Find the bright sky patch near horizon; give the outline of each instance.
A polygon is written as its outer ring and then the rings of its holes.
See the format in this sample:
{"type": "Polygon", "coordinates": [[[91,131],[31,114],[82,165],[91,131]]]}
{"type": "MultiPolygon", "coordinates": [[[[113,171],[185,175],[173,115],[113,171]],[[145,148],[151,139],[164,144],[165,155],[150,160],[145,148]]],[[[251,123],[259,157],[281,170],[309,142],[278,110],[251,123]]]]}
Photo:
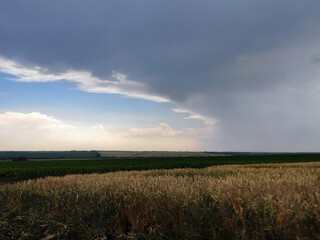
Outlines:
{"type": "Polygon", "coordinates": [[[316,0],[296,1],[289,0],[225,1],[212,0],[208,1],[148,1],[144,0],[104,1],[60,0],[0,1],[0,150],[140,150],[223,151],[319,151],[320,131],[320,2],[316,0]]]}

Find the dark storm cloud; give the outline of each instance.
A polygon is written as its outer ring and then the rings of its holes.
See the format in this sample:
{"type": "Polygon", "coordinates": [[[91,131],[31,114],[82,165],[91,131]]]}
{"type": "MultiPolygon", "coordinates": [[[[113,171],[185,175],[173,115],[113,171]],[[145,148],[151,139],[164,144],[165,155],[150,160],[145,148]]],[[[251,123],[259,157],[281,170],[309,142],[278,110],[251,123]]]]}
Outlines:
{"type": "Polygon", "coordinates": [[[17,60],[26,65],[39,65],[47,68],[53,72],[61,72],[70,69],[91,71],[95,76],[103,78],[111,75],[114,70],[128,75],[130,79],[147,84],[153,93],[170,99],[177,105],[218,119],[217,131],[214,143],[223,148],[245,150],[305,150],[316,150],[320,137],[316,132],[320,127],[316,121],[320,122],[319,103],[319,69],[317,54],[320,50],[320,2],[315,0],[297,1],[288,0],[278,1],[234,1],[186,1],[80,1],[0,1],[0,53],[7,58],[17,60]]]}

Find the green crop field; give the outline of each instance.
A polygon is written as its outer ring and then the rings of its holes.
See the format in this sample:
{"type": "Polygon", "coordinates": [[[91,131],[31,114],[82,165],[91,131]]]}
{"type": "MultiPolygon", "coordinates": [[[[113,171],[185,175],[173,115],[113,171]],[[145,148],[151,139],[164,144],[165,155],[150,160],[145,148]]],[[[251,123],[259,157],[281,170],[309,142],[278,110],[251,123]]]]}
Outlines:
{"type": "Polygon", "coordinates": [[[295,155],[268,155],[246,156],[236,156],[200,157],[175,157],[128,159],[94,159],[72,160],[57,160],[14,162],[6,161],[0,162],[0,182],[16,181],[39,178],[49,176],[62,176],[72,174],[102,173],[119,171],[142,170],[162,169],[185,168],[201,168],[218,165],[241,164],[274,163],[285,163],[308,162],[316,162],[320,161],[320,154],[297,154],[295,155]]]}

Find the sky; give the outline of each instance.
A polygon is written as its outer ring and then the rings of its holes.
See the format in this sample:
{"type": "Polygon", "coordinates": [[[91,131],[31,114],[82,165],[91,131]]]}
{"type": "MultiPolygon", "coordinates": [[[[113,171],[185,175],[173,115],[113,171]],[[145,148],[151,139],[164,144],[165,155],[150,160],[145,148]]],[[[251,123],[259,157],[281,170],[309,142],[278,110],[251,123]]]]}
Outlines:
{"type": "Polygon", "coordinates": [[[184,0],[89,0],[30,0],[0,1],[0,150],[160,150],[183,151],[320,151],[320,1],[264,0],[202,0],[198,1],[184,0]]]}

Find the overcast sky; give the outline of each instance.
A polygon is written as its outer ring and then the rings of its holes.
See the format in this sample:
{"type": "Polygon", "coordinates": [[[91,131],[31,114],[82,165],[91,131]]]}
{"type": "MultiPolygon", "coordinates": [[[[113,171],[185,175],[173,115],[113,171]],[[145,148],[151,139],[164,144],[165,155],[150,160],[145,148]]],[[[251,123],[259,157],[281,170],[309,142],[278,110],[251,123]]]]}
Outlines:
{"type": "Polygon", "coordinates": [[[161,0],[157,1],[143,0],[39,1],[0,1],[0,150],[52,150],[75,149],[128,150],[288,151],[320,151],[320,0],[290,0],[211,0],[189,1],[161,0]]]}

